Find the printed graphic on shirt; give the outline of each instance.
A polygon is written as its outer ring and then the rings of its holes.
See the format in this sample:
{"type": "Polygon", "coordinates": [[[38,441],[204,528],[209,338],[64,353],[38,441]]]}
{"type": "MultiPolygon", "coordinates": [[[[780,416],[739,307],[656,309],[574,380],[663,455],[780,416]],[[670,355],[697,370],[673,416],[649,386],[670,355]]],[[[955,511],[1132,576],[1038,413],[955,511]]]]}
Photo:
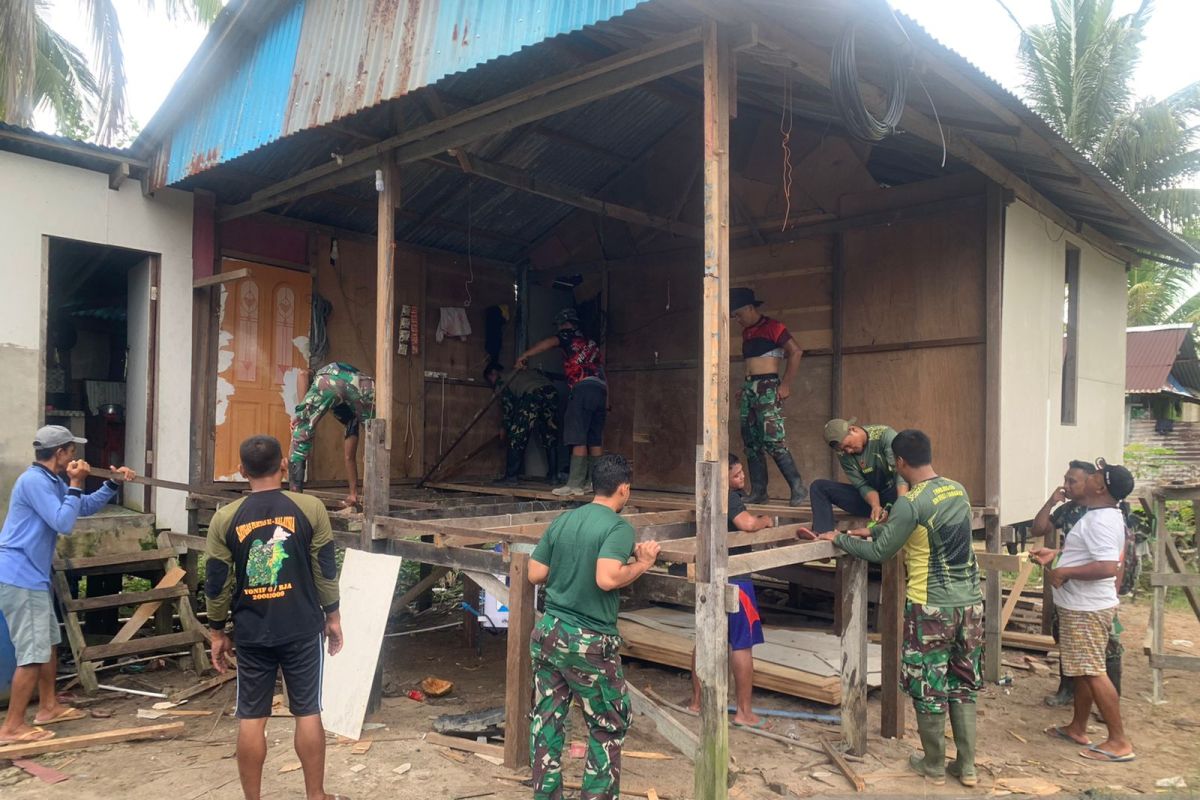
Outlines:
{"type": "Polygon", "coordinates": [[[563,367],[568,387],[572,388],[583,379],[592,377],[604,380],[605,376],[599,347],[595,341],[574,330],[563,330],[558,332],[557,336],[563,356],[563,367]]]}
{"type": "Polygon", "coordinates": [[[281,526],[276,527],[270,540],[255,540],[251,545],[247,560],[246,573],[246,583],[248,588],[267,586],[278,588],[280,571],[284,562],[289,556],[285,549],[285,544],[292,534],[281,526]]]}

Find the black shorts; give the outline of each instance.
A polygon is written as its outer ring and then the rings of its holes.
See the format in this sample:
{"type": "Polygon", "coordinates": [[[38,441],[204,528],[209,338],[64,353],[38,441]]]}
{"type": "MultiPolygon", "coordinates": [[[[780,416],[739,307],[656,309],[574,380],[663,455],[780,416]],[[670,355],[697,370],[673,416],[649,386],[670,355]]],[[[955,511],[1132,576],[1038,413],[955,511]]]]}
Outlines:
{"type": "Polygon", "coordinates": [[[597,380],[585,380],[576,385],[571,391],[564,418],[563,431],[563,444],[569,447],[584,445],[591,447],[601,447],[603,440],[603,433],[607,412],[607,385],[597,380]]]}
{"type": "Polygon", "coordinates": [[[307,716],[321,713],[321,687],[323,674],[324,634],[315,634],[281,644],[268,646],[252,645],[236,645],[237,687],[236,717],[242,719],[259,719],[271,716],[277,672],[282,669],[289,702],[289,710],[293,716],[307,716]]]}

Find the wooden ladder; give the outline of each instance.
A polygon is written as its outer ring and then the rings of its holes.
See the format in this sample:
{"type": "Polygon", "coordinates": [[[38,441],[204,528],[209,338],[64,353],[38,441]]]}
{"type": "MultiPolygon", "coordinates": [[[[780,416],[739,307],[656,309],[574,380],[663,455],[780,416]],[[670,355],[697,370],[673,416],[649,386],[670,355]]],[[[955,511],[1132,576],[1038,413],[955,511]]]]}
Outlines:
{"type": "Polygon", "coordinates": [[[89,695],[99,690],[96,672],[98,662],[135,654],[169,651],[186,646],[190,651],[197,674],[201,674],[211,666],[206,652],[207,634],[191,606],[189,587],[181,581],[186,573],[179,566],[168,534],[159,534],[157,549],[137,551],[92,557],[55,559],[52,578],[81,685],[89,695]],[[162,573],[162,579],[149,591],[127,592],[76,599],[72,597],[68,577],[75,578],[98,575],[121,575],[148,572],[162,573]],[[80,618],[82,613],[124,606],[136,606],[132,617],[107,644],[90,645],[86,642],[80,618]],[[134,639],[134,635],[165,603],[172,604],[178,614],[182,630],[177,633],[160,634],[134,639]]]}

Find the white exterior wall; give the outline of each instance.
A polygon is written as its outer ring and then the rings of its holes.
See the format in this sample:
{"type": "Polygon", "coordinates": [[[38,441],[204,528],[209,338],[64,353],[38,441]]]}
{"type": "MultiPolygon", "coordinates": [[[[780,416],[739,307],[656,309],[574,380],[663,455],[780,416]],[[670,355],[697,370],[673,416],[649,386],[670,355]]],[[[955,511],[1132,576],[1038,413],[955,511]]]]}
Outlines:
{"type": "MultiPolygon", "coordinates": [[[[185,482],[189,473],[189,440],[191,392],[192,248],[192,195],[166,188],[145,199],[137,181],[127,181],[118,192],[108,189],[108,175],[0,151],[0,242],[4,243],[0,305],[0,421],[0,512],[5,512],[12,483],[32,458],[32,436],[44,417],[42,383],[46,287],[43,237],[54,236],[157,253],[161,256],[158,353],[158,421],[155,438],[156,476],[185,482]]],[[[186,531],[185,494],[158,488],[154,497],[159,526],[186,531]]]]}
{"type": "Polygon", "coordinates": [[[1060,481],[1068,460],[1104,457],[1112,463],[1122,462],[1124,436],[1126,289],[1125,265],[1065,231],[1019,201],[1007,209],[1004,244],[1002,336],[1001,459],[1001,523],[1008,524],[1030,519],[1060,481]],[[1065,254],[1068,243],[1080,251],[1077,417],[1074,426],[1060,423],[1065,254]]]}

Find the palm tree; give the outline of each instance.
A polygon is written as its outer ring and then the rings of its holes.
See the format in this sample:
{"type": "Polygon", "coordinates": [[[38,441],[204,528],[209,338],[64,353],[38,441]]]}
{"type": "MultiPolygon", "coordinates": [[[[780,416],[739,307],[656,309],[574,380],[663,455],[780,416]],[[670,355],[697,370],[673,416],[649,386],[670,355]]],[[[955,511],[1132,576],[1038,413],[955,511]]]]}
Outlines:
{"type": "MultiPolygon", "coordinates": [[[[126,126],[126,82],[119,19],[113,0],[79,0],[88,22],[96,69],[93,73],[82,53],[48,25],[44,18],[49,0],[0,0],[0,116],[5,122],[29,127],[36,109],[49,108],[55,115],[60,132],[77,136],[95,130],[98,141],[108,143],[126,126]]],[[[223,0],[141,0],[149,12],[160,8],[169,18],[211,23],[223,8],[223,0]]]]}
{"type": "MultiPolygon", "coordinates": [[[[1143,0],[1134,13],[1113,17],[1113,0],[1051,0],[1053,23],[1023,30],[1020,58],[1025,75],[1025,93],[1032,107],[1154,217],[1193,242],[1200,242],[1200,188],[1183,184],[1200,172],[1200,129],[1193,124],[1200,111],[1200,81],[1192,84],[1164,99],[1134,99],[1131,82],[1151,12],[1151,0],[1143,0]]],[[[1153,324],[1200,319],[1200,294],[1194,294],[1189,275],[1179,269],[1146,260],[1129,272],[1129,324],[1153,324]]]]}

